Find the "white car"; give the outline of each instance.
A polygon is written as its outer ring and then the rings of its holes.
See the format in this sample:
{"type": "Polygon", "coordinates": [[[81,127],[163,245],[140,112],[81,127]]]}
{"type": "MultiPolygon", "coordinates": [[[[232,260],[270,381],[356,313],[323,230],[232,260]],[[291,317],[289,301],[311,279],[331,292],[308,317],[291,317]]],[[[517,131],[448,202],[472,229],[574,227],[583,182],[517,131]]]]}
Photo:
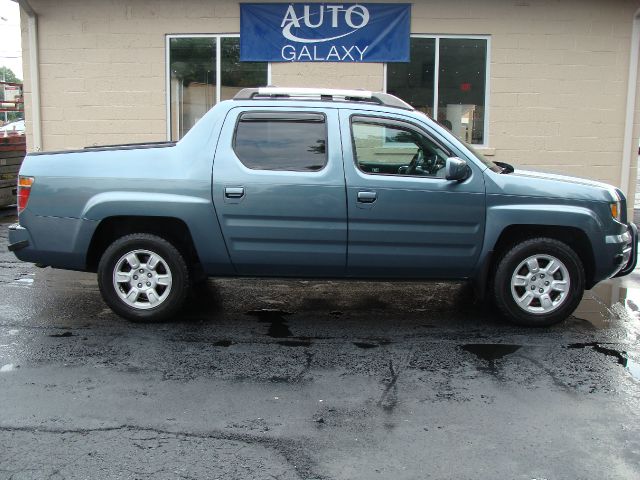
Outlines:
{"type": "Polygon", "coordinates": [[[24,134],[25,132],[25,120],[19,120],[17,121],[11,122],[1,127],[0,128],[0,132],[3,132],[12,133],[12,132],[24,134]]]}

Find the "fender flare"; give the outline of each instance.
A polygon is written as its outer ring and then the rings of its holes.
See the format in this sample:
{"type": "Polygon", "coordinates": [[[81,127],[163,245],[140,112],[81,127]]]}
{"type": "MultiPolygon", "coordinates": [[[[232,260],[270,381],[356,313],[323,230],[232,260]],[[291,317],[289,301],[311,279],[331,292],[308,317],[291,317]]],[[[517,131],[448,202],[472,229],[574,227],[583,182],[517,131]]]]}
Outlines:
{"type": "Polygon", "coordinates": [[[486,296],[490,272],[496,258],[501,253],[495,251],[495,247],[501,236],[507,228],[521,225],[563,229],[569,228],[578,229],[585,234],[590,243],[592,251],[598,248],[605,240],[599,232],[603,231],[604,227],[600,219],[595,212],[587,208],[578,206],[529,203],[525,204],[491,206],[487,208],[485,235],[479,263],[473,276],[473,283],[477,298],[482,299],[486,296]]]}
{"type": "MultiPolygon", "coordinates": [[[[82,210],[81,219],[92,220],[96,226],[105,219],[115,217],[166,217],[178,219],[186,224],[201,262],[206,270],[224,273],[228,273],[232,267],[223,237],[217,221],[217,216],[210,198],[165,193],[126,191],[113,191],[97,194],[89,199],[82,210]]],[[[91,237],[87,241],[88,248],[91,237]]]]}

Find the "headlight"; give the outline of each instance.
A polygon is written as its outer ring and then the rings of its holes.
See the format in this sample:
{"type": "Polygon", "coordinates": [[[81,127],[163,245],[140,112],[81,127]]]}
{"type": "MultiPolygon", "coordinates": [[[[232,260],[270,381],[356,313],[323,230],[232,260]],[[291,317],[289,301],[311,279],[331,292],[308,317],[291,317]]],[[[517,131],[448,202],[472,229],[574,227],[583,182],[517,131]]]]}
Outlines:
{"type": "Polygon", "coordinates": [[[620,202],[611,202],[610,205],[611,214],[613,218],[619,221],[621,221],[621,206],[620,202]]]}

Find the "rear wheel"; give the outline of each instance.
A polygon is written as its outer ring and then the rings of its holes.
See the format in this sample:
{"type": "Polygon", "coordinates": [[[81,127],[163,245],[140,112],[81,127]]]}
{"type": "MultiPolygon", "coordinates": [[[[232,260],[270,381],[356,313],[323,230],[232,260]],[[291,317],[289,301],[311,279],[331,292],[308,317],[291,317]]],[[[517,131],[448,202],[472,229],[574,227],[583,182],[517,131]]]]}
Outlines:
{"type": "Polygon", "coordinates": [[[98,279],[100,290],[105,301],[115,313],[132,321],[151,322],[166,320],[178,312],[183,304],[189,290],[189,271],[182,255],[173,245],[162,238],[151,234],[138,233],[122,237],[113,242],[102,255],[98,268],[98,279]]]}
{"type": "Polygon", "coordinates": [[[494,279],[493,289],[495,302],[504,315],[516,323],[528,326],[548,326],[566,319],[577,307],[584,293],[585,278],[583,266],[577,254],[565,243],[549,238],[538,238],[528,240],[514,246],[499,260],[494,279]]]}

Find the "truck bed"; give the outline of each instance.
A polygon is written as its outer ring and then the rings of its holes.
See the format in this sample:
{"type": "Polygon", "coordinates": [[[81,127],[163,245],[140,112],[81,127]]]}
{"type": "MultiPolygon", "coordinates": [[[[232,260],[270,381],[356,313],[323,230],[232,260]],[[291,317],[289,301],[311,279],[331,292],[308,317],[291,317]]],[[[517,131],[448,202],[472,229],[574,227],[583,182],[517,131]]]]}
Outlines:
{"type": "Polygon", "coordinates": [[[127,150],[140,149],[163,148],[175,146],[177,142],[169,141],[162,141],[160,142],[150,142],[132,143],[122,144],[104,145],[88,146],[81,149],[69,150],[53,151],[31,152],[29,154],[30,156],[45,155],[52,155],[70,153],[77,153],[91,151],[127,150]]]}

